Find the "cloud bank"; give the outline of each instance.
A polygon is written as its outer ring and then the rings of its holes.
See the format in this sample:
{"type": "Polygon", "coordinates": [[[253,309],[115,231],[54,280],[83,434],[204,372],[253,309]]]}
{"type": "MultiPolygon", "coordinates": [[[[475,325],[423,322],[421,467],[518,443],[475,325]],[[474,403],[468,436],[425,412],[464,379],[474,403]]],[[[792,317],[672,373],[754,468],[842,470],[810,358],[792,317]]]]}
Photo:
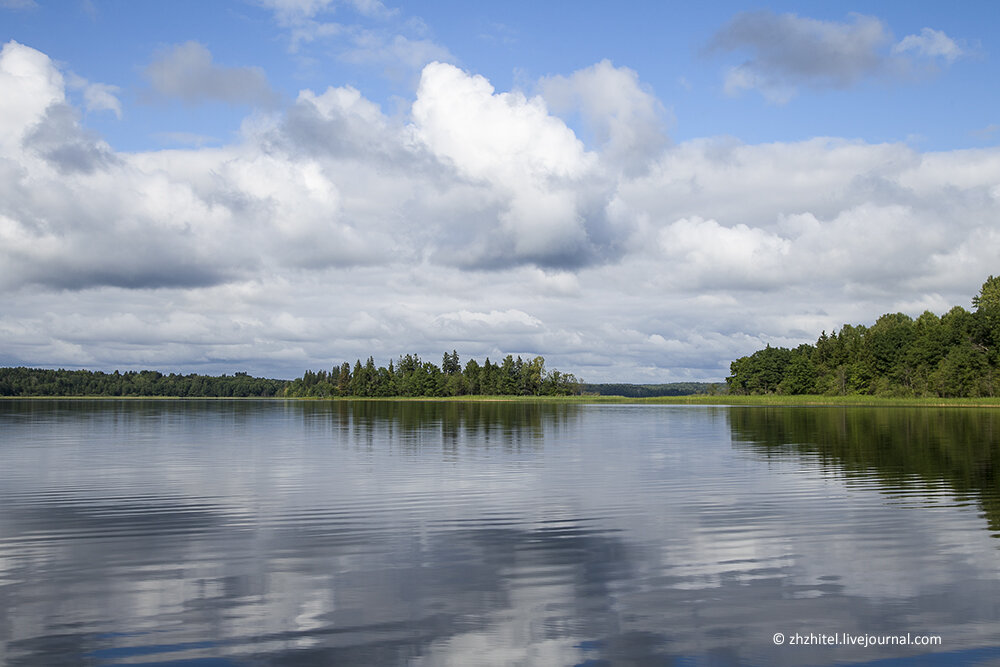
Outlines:
{"type": "MultiPolygon", "coordinates": [[[[67,79],[45,54],[12,40],[0,51],[0,286],[6,303],[0,321],[6,363],[223,372],[242,370],[287,377],[373,353],[380,362],[411,350],[434,359],[453,347],[467,357],[543,353],[549,365],[592,380],[660,381],[723,378],[731,360],[765,344],[794,345],[847,322],[863,322],[887,311],[944,310],[967,301],[995,266],[1000,230],[1000,150],[921,153],[908,146],[819,138],[803,142],[749,145],[721,137],[669,144],[662,105],[634,71],[605,62],[538,82],[538,95],[496,90],[486,78],[438,61],[423,67],[409,114],[391,117],[349,85],[301,93],[287,108],[249,115],[236,142],[223,146],[121,154],[88,130],[66,96],[67,79]],[[593,134],[585,144],[562,118],[576,113],[593,134]]],[[[255,84],[224,95],[247,101],[266,89],[255,84]]],[[[219,67],[196,46],[188,47],[204,72],[219,67]]],[[[176,92],[196,96],[205,80],[195,76],[176,92]]]]}

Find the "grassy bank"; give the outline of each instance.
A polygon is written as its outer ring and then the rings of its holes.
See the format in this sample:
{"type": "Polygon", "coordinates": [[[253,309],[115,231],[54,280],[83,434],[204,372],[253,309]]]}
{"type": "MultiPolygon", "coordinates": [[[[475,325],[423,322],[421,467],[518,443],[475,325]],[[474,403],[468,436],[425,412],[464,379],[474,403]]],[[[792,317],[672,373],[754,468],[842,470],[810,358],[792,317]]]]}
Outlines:
{"type": "Polygon", "coordinates": [[[699,395],[636,398],[617,396],[545,396],[467,395],[448,397],[322,398],[205,397],[139,396],[42,396],[0,397],[0,400],[160,400],[173,401],[186,400],[251,401],[256,400],[279,401],[346,401],[473,402],[565,403],[588,404],[631,404],[757,406],[765,407],[788,406],[854,406],[895,407],[1000,407],[1000,397],[964,398],[913,397],[909,398],[853,395],[845,396],[801,395],[788,396],[780,395],[721,395],[717,396],[699,395]]]}
{"type": "Polygon", "coordinates": [[[792,396],[768,395],[731,396],[727,395],[712,396],[704,395],[672,396],[637,398],[617,396],[586,396],[533,397],[529,396],[468,396],[433,398],[399,398],[379,400],[468,401],[498,401],[609,404],[715,405],[756,406],[878,406],[923,407],[1000,407],[1000,397],[974,398],[902,398],[898,397],[799,395],[792,396]]]}
{"type": "MultiPolygon", "coordinates": [[[[667,397],[640,399],[634,402],[663,404],[727,405],[750,406],[856,406],[941,407],[1000,407],[1000,397],[968,398],[914,397],[883,397],[859,395],[837,396],[815,395],[755,395],[713,396],[697,395],[695,396],[667,397]]],[[[625,398],[624,402],[633,402],[625,398]]]]}

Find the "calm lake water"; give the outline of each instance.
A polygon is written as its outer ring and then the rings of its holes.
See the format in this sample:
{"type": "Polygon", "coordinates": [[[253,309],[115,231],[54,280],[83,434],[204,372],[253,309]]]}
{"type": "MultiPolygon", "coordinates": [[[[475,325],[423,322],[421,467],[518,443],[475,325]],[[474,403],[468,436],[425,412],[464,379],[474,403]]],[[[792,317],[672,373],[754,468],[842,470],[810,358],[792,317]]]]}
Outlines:
{"type": "Polygon", "coordinates": [[[1000,411],[970,409],[753,408],[499,403],[0,400],[0,664],[15,665],[773,665],[864,663],[891,665],[999,664],[1000,653],[1000,411]],[[939,636],[940,645],[789,645],[799,635],[939,636]]]}

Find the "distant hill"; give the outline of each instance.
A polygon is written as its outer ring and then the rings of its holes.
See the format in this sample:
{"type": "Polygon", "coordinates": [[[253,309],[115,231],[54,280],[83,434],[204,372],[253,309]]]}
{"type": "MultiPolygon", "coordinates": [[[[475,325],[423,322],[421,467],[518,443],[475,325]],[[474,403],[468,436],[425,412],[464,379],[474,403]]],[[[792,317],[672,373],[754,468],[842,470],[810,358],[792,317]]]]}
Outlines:
{"type": "Polygon", "coordinates": [[[585,393],[612,396],[621,396],[633,398],[638,398],[664,396],[679,396],[701,394],[727,394],[727,386],[723,383],[687,382],[676,382],[678,383],[652,384],[607,383],[594,384],[584,383],[581,390],[585,393]]]}

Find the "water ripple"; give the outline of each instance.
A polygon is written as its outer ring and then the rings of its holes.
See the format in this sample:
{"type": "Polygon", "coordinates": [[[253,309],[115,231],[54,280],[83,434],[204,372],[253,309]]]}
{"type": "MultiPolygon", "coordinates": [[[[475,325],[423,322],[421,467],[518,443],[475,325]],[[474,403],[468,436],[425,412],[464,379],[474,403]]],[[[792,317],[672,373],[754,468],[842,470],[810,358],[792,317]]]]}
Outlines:
{"type": "Polygon", "coordinates": [[[59,664],[484,664],[829,664],[927,655],[996,657],[1000,591],[1000,501],[991,461],[1000,459],[990,438],[996,416],[974,412],[933,413],[628,406],[343,402],[7,402],[0,408],[0,664],[59,664]],[[939,633],[949,642],[940,648],[855,649],[831,646],[790,652],[770,639],[778,632],[939,633]]]}

